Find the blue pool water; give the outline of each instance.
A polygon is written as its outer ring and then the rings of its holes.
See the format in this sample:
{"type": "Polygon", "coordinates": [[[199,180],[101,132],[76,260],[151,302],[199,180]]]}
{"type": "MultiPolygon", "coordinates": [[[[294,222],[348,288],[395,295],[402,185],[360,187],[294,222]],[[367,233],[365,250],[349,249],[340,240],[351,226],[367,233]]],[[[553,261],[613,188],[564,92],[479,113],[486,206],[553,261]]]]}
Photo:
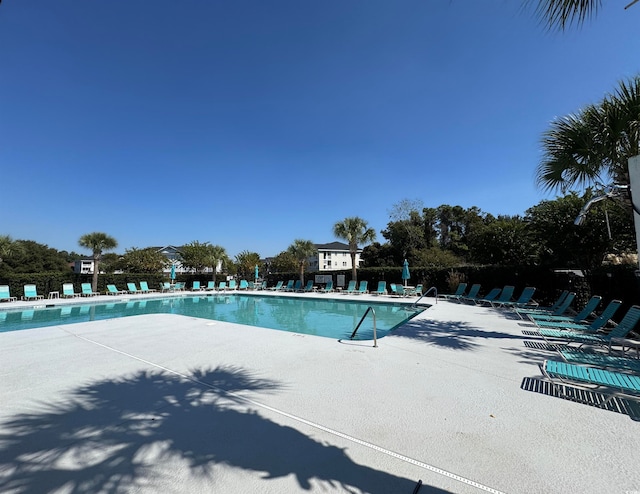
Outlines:
{"type": "MultiPolygon", "coordinates": [[[[12,310],[0,311],[0,332],[4,332],[147,314],[169,313],[227,322],[334,338],[348,338],[369,306],[375,309],[377,336],[381,337],[421,312],[424,308],[409,308],[400,304],[350,301],[345,300],[232,294],[234,295],[188,296],[124,301],[113,303],[62,305],[25,310],[12,310]]],[[[369,315],[359,329],[357,339],[373,339],[373,318],[369,315]]]]}

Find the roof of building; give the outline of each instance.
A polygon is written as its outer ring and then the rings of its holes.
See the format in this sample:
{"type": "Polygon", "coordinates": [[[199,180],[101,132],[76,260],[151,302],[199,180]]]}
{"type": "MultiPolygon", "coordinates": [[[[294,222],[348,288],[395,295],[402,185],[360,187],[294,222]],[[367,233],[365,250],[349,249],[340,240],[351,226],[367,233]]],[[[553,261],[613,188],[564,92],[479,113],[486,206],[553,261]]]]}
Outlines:
{"type": "Polygon", "coordinates": [[[314,244],[317,249],[320,250],[340,250],[349,251],[349,245],[341,242],[334,242],[323,244],[314,244]]]}

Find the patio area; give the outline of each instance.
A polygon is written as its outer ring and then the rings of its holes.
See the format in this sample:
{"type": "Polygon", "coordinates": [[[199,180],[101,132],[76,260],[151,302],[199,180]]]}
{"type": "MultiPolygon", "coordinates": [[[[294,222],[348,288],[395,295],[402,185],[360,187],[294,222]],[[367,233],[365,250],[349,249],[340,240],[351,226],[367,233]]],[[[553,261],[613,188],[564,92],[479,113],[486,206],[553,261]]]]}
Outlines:
{"type": "MultiPolygon", "coordinates": [[[[421,480],[420,494],[449,492],[590,493],[639,491],[640,481],[637,459],[640,448],[636,404],[618,400],[608,409],[597,407],[598,394],[583,395],[592,405],[557,397],[557,390],[541,380],[539,363],[558,354],[546,348],[543,338],[527,333],[532,328],[506,311],[440,301],[372,347],[371,342],[349,342],[168,314],[139,316],[0,334],[0,491],[16,493],[65,492],[261,493],[328,492],[412,494],[421,480]]],[[[381,301],[380,297],[361,295],[352,298],[381,301]]],[[[334,295],[294,294],[303,297],[334,295]]],[[[259,296],[278,296],[262,291],[259,296]]]]}

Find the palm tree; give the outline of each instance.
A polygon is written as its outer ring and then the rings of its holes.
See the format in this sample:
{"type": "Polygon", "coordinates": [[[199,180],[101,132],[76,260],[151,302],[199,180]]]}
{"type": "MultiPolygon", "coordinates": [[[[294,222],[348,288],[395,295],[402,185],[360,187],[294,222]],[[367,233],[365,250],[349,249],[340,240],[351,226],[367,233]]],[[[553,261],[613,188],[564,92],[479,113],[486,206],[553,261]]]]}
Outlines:
{"type": "Polygon", "coordinates": [[[312,241],[308,240],[296,239],[288,248],[287,250],[297,261],[300,272],[300,279],[301,285],[304,285],[304,270],[308,262],[308,259],[316,253],[317,249],[315,245],[312,241]]]}
{"type": "Polygon", "coordinates": [[[333,228],[333,232],[335,236],[348,242],[352,264],[352,279],[357,281],[357,271],[356,256],[358,252],[358,245],[374,242],[376,235],[374,230],[370,228],[365,220],[358,217],[349,217],[335,224],[333,228]]]}
{"type": "Polygon", "coordinates": [[[217,245],[207,245],[207,251],[206,258],[208,262],[212,268],[213,273],[212,278],[215,283],[216,280],[216,275],[218,262],[227,260],[228,256],[225,249],[221,246],[217,245]]]}
{"type": "Polygon", "coordinates": [[[599,104],[590,105],[576,113],[555,120],[543,135],[542,140],[544,154],[536,172],[536,183],[542,188],[548,190],[559,189],[564,192],[574,187],[587,187],[593,184],[612,181],[617,185],[625,185],[629,183],[628,172],[628,158],[640,154],[640,75],[627,81],[622,81],[614,93],[606,96],[599,104]]]}
{"type": "Polygon", "coordinates": [[[15,244],[12,239],[9,235],[0,235],[0,263],[5,259],[11,256],[15,249],[15,244]]]}
{"type": "MultiPolygon", "coordinates": [[[[550,29],[555,28],[562,30],[571,25],[575,22],[580,25],[597,13],[602,4],[602,0],[537,0],[536,12],[547,25],[550,29]]],[[[532,0],[526,0],[529,4],[532,0]]]]}
{"type": "Polygon", "coordinates": [[[114,238],[104,233],[98,232],[94,232],[81,236],[78,242],[80,246],[91,250],[94,263],[94,268],[92,282],[92,289],[95,293],[97,290],[97,285],[99,269],[99,264],[103,250],[112,250],[116,248],[118,244],[114,238]]]}

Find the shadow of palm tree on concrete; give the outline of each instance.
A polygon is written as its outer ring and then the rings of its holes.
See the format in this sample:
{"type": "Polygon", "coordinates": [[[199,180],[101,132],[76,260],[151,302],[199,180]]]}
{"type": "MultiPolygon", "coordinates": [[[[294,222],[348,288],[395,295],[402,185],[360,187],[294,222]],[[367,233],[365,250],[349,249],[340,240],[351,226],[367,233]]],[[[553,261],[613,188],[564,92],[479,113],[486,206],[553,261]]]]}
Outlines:
{"type": "Polygon", "coordinates": [[[565,384],[551,382],[542,378],[534,377],[525,377],[521,384],[521,389],[557,398],[559,398],[610,411],[627,415],[634,421],[640,421],[640,405],[638,402],[618,397],[611,397],[597,391],[575,387],[565,384]]]}
{"type": "Polygon", "coordinates": [[[393,331],[392,335],[400,337],[413,339],[445,348],[460,350],[473,350],[478,346],[477,339],[513,339],[522,340],[521,336],[498,331],[494,331],[482,329],[461,321],[450,321],[412,320],[396,330],[393,331]]]}
{"type": "MultiPolygon", "coordinates": [[[[232,468],[253,472],[266,480],[294,475],[301,490],[311,490],[313,482],[327,489],[339,487],[348,492],[368,492],[372,493],[411,492],[417,482],[355,463],[343,449],[317,441],[295,429],[271,421],[245,405],[239,393],[282,389],[277,382],[256,377],[241,368],[219,367],[214,369],[195,369],[187,377],[161,372],[142,372],[126,377],[96,381],[77,388],[55,403],[40,403],[38,411],[18,414],[0,424],[0,491],[27,494],[49,492],[90,493],[102,492],[115,493],[142,489],[153,492],[170,492],[172,485],[178,491],[185,491],[184,478],[207,483],[213,492],[221,468],[232,468]],[[179,481],[170,477],[180,470],[179,481]]],[[[443,493],[441,489],[426,487],[424,492],[443,493]]]]}

